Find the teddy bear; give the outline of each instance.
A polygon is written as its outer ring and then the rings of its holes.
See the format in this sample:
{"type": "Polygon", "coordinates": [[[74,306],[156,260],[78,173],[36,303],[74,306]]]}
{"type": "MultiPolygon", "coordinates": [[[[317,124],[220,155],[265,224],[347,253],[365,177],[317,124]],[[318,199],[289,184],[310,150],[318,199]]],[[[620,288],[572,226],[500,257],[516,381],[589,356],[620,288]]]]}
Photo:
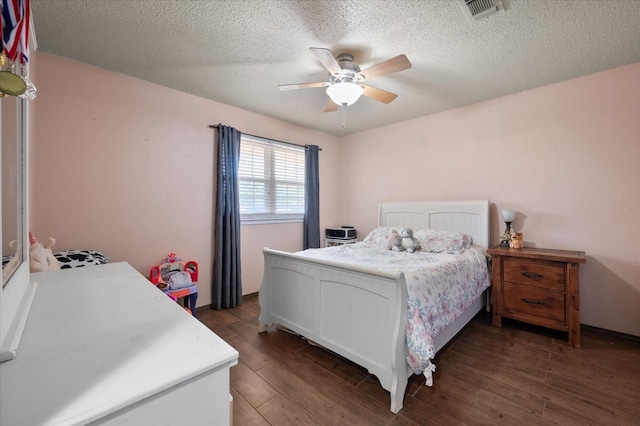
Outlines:
{"type": "Polygon", "coordinates": [[[395,240],[393,246],[393,251],[405,251],[409,253],[413,253],[419,250],[420,247],[417,239],[413,237],[413,230],[410,228],[405,228],[400,231],[398,236],[395,240]]]}
{"type": "Polygon", "coordinates": [[[523,233],[518,233],[512,232],[511,235],[511,239],[509,243],[509,247],[512,248],[516,248],[518,249],[523,247],[523,233]]]}

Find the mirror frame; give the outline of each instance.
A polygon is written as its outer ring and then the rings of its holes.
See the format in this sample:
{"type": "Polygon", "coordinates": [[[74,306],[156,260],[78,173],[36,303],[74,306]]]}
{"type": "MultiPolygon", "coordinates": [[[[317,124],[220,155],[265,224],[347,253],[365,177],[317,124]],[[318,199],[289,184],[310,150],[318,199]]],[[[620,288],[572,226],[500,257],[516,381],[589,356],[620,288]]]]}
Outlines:
{"type": "Polygon", "coordinates": [[[19,105],[17,97],[7,96],[1,98],[0,105],[0,128],[2,144],[0,171],[2,175],[2,185],[0,202],[2,227],[0,234],[2,245],[0,253],[3,257],[2,276],[2,286],[4,287],[22,261],[22,252],[21,248],[22,242],[18,237],[20,233],[18,228],[20,225],[18,203],[20,184],[19,180],[21,173],[20,166],[22,162],[21,158],[20,141],[18,131],[20,124],[18,118],[18,111],[19,105]],[[17,245],[14,249],[10,247],[10,241],[16,241],[17,245]],[[11,256],[5,264],[6,255],[11,256]]]}
{"type": "Polygon", "coordinates": [[[22,255],[20,264],[0,291],[0,362],[8,361],[16,357],[20,341],[36,291],[37,284],[30,282],[27,230],[29,229],[28,216],[28,202],[29,198],[28,183],[28,165],[29,125],[29,102],[18,97],[17,110],[18,123],[17,128],[18,160],[17,195],[18,238],[19,242],[18,247],[22,255]]]}

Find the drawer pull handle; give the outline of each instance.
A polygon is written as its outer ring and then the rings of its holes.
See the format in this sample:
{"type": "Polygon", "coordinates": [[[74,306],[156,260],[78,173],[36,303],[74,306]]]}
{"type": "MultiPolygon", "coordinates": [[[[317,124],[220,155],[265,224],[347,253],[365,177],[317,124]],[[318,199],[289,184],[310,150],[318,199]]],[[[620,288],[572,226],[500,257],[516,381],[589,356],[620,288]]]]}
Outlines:
{"type": "Polygon", "coordinates": [[[521,300],[526,303],[530,304],[539,305],[544,305],[544,302],[540,301],[530,300],[526,298],[522,298],[521,300]]]}
{"type": "Polygon", "coordinates": [[[526,272],[521,272],[521,274],[529,278],[543,278],[544,276],[545,275],[534,273],[528,272],[524,271],[526,272]]]}

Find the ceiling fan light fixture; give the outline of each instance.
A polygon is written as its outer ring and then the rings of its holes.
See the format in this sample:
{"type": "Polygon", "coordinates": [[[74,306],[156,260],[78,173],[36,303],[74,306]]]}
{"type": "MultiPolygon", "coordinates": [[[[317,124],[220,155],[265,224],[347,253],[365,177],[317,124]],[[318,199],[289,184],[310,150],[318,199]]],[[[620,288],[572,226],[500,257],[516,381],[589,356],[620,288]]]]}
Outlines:
{"type": "Polygon", "coordinates": [[[351,82],[338,82],[327,87],[326,92],[327,94],[335,104],[343,106],[348,106],[356,102],[363,93],[364,89],[362,86],[351,82]]]}

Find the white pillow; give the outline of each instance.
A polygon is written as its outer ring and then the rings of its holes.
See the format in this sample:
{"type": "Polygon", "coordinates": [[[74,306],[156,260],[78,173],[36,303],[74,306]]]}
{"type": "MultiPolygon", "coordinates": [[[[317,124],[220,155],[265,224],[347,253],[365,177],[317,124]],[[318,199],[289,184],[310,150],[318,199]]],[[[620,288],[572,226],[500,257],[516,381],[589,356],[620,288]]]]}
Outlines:
{"type": "Polygon", "coordinates": [[[421,251],[424,251],[436,253],[459,254],[463,253],[468,248],[472,246],[473,242],[472,237],[461,232],[443,231],[425,229],[414,232],[414,236],[419,242],[421,251]]]}
{"type": "Polygon", "coordinates": [[[368,234],[363,241],[364,243],[372,245],[378,247],[382,248],[389,249],[388,244],[390,237],[393,232],[398,232],[400,228],[396,227],[388,227],[383,226],[376,228],[368,234]]]}

